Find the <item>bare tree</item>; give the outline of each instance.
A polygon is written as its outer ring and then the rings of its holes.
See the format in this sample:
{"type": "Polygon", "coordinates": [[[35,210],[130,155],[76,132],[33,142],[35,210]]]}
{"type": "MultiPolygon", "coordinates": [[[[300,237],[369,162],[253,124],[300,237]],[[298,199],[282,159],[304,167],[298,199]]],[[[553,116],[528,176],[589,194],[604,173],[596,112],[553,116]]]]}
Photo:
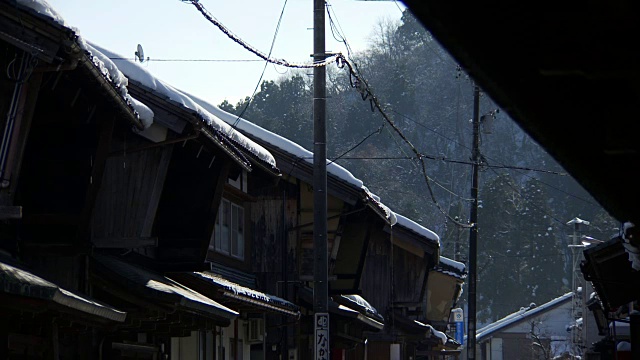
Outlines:
{"type": "Polygon", "coordinates": [[[532,359],[539,360],[551,360],[554,354],[552,352],[550,339],[545,335],[540,326],[541,321],[532,320],[530,323],[531,327],[530,335],[532,342],[531,346],[532,350],[532,359]]]}

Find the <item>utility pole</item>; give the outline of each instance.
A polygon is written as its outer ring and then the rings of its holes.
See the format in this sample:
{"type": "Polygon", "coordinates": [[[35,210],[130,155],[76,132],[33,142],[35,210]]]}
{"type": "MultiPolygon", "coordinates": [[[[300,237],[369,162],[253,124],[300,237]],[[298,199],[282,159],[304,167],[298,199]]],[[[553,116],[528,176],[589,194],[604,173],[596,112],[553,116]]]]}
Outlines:
{"type": "Polygon", "coordinates": [[[477,249],[478,227],[477,222],[478,200],[478,182],[479,152],[479,129],[480,125],[479,112],[479,87],[474,84],[473,117],[472,121],[473,125],[472,169],[472,178],[471,197],[473,200],[470,211],[470,222],[471,226],[469,236],[469,270],[468,277],[469,281],[468,286],[468,315],[467,338],[467,359],[475,359],[476,337],[476,297],[477,269],[477,249]]]}
{"type": "MultiPolygon", "coordinates": [[[[327,231],[327,185],[326,152],[326,69],[323,65],[314,68],[313,85],[314,155],[313,179],[314,203],[314,224],[313,228],[314,240],[314,294],[313,298],[314,304],[314,329],[315,337],[314,346],[315,360],[330,360],[328,298],[328,254],[327,231]]],[[[313,57],[315,64],[326,60],[325,45],[325,0],[314,0],[314,36],[313,57]]]]}
{"type": "Polygon", "coordinates": [[[585,318],[586,310],[586,298],[587,294],[586,283],[579,267],[581,256],[579,256],[579,249],[585,248],[581,240],[581,226],[586,225],[590,225],[590,222],[576,217],[566,224],[573,227],[572,243],[570,246],[572,254],[572,321],[574,322],[571,333],[572,347],[573,355],[581,356],[586,343],[587,329],[587,322],[585,318]],[[578,319],[582,319],[582,328],[578,329],[578,319]]]}

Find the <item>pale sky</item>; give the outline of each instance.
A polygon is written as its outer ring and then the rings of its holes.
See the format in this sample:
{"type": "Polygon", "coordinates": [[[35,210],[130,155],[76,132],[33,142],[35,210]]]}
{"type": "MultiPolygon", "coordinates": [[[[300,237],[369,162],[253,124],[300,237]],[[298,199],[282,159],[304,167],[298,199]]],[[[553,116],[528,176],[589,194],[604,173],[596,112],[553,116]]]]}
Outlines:
{"type": "MultiPolygon", "coordinates": [[[[215,104],[227,99],[233,104],[253,92],[264,66],[264,61],[244,62],[231,62],[159,61],[169,59],[212,59],[261,60],[230,39],[201,15],[193,5],[176,0],[48,0],[49,4],[63,17],[69,26],[76,27],[84,38],[125,57],[133,58],[138,44],[142,45],[145,56],[152,60],[144,64],[155,76],[176,87],[215,104]]],[[[201,4],[232,32],[265,54],[269,52],[278,20],[285,0],[200,0],[201,4]]],[[[334,19],[340,26],[353,51],[360,51],[368,46],[375,27],[381,21],[398,21],[405,6],[401,2],[392,1],[330,0],[329,3],[335,15],[334,19]]],[[[286,60],[291,63],[306,63],[311,61],[310,55],[313,48],[313,0],[288,0],[273,51],[272,57],[286,60]]],[[[327,16],[326,51],[346,53],[344,45],[334,39],[329,30],[327,16]]],[[[288,70],[269,64],[262,80],[275,80],[288,70]]]]}

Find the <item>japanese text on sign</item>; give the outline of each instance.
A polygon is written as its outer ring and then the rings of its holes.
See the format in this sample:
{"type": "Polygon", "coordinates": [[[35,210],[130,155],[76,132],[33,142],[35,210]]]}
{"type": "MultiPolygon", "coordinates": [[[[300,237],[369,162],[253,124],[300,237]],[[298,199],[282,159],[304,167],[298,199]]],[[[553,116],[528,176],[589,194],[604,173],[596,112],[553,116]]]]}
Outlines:
{"type": "Polygon", "coordinates": [[[314,358],[317,360],[326,360],[330,359],[329,332],[329,313],[315,313],[315,341],[314,345],[316,357],[314,358]]]}

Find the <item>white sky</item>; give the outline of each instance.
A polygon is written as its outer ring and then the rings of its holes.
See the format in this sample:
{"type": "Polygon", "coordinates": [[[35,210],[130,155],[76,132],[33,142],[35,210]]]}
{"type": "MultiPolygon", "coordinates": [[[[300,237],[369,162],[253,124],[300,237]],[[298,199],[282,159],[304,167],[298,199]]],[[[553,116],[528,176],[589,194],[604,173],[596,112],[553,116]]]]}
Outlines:
{"type": "MultiPolygon", "coordinates": [[[[175,62],[153,61],[153,59],[259,59],[223,34],[219,29],[205,19],[193,5],[176,0],[48,0],[51,6],[63,16],[68,25],[78,28],[84,38],[123,56],[133,58],[138,44],[143,46],[145,56],[152,59],[144,65],[152,74],[174,86],[215,104],[227,99],[233,104],[253,92],[264,66],[264,62],[175,62]]],[[[201,0],[201,4],[232,32],[264,53],[268,53],[283,5],[285,0],[201,0]]],[[[376,24],[383,20],[399,20],[404,4],[394,1],[331,0],[330,4],[347,40],[354,51],[366,49],[376,24]]],[[[305,63],[310,61],[313,45],[313,0],[288,0],[272,56],[284,59],[292,63],[305,63]]],[[[347,53],[343,45],[335,40],[329,31],[327,17],[326,50],[347,53]]],[[[263,80],[275,80],[288,69],[269,64],[263,80]]]]}

